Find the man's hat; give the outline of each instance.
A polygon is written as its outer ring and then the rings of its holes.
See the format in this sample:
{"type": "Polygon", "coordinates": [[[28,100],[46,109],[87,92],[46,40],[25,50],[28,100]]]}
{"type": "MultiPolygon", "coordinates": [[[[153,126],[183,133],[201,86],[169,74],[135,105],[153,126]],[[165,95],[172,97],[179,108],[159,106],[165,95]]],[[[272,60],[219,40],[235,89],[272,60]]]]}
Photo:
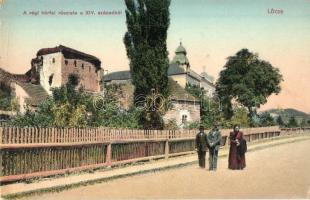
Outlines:
{"type": "Polygon", "coordinates": [[[200,124],[199,129],[204,129],[204,127],[205,126],[201,125],[200,124]]]}

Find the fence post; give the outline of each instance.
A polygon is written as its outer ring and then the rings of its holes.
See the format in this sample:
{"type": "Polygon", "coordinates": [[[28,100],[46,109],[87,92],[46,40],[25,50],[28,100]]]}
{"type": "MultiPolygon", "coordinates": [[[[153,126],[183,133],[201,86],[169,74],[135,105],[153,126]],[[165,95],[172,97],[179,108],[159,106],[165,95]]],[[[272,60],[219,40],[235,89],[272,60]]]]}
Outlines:
{"type": "Polygon", "coordinates": [[[15,143],[13,141],[14,139],[13,134],[14,136],[14,129],[15,129],[17,128],[9,127],[8,130],[8,138],[7,136],[8,140],[7,142],[8,144],[15,143]]]}
{"type": "Polygon", "coordinates": [[[166,139],[165,144],[165,159],[168,159],[169,157],[169,141],[170,140],[166,139]]]}
{"type": "MultiPolygon", "coordinates": [[[[0,144],[3,144],[3,127],[0,127],[0,144]]],[[[1,158],[1,160],[2,160],[2,159],[1,158]]]]}
{"type": "Polygon", "coordinates": [[[111,166],[112,162],[112,144],[110,143],[108,143],[107,147],[106,156],[106,160],[107,166],[111,166]]]}
{"type": "Polygon", "coordinates": [[[248,142],[251,142],[252,140],[253,135],[254,134],[250,133],[248,138],[248,142]]]}

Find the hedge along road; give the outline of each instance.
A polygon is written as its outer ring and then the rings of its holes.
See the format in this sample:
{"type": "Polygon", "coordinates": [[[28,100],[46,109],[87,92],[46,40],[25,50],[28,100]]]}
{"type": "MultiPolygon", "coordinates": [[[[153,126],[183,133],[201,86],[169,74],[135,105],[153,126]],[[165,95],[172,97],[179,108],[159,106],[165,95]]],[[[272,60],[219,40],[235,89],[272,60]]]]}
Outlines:
{"type": "Polygon", "coordinates": [[[219,159],[218,170],[215,172],[210,172],[205,169],[203,170],[194,165],[176,169],[134,176],[110,181],[98,184],[75,188],[57,193],[47,193],[35,196],[29,196],[21,199],[48,200],[68,200],[73,199],[84,200],[120,198],[141,198],[145,199],[156,198],[257,198],[310,198],[310,161],[309,157],[310,147],[310,140],[306,140],[251,152],[246,154],[247,168],[242,171],[233,171],[227,169],[227,157],[219,159]]]}

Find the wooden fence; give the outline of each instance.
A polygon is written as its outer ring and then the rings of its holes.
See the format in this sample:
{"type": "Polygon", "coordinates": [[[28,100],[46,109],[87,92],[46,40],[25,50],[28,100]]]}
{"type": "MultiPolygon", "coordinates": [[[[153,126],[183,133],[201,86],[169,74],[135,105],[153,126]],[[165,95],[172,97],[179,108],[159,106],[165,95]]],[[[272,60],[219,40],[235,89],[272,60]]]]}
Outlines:
{"type": "MultiPolygon", "coordinates": [[[[150,139],[161,139],[184,138],[193,138],[197,134],[197,130],[144,130],[122,129],[98,128],[86,128],[82,129],[74,128],[38,128],[32,127],[28,128],[8,127],[0,127],[0,144],[38,144],[55,143],[59,144],[66,143],[93,143],[110,141],[115,140],[127,140],[150,139]]],[[[250,128],[243,129],[244,135],[250,135],[255,133],[272,132],[276,132],[280,130],[276,125],[272,127],[250,128]]],[[[228,136],[231,129],[222,129],[221,132],[223,136],[228,136]]]]}
{"type": "MultiPolygon", "coordinates": [[[[0,156],[2,161],[1,166],[0,182],[6,182],[32,178],[37,177],[43,177],[88,169],[93,169],[107,166],[111,166],[153,159],[165,158],[192,153],[195,147],[195,136],[198,130],[138,130],[95,128],[78,129],[72,128],[57,129],[55,128],[30,128],[0,127],[0,147],[1,151],[0,156]]],[[[252,128],[242,130],[246,139],[250,142],[280,136],[307,132],[310,129],[286,129],[281,131],[276,125],[275,127],[252,128]]],[[[222,130],[222,145],[227,147],[228,143],[229,129],[222,130]]]]}

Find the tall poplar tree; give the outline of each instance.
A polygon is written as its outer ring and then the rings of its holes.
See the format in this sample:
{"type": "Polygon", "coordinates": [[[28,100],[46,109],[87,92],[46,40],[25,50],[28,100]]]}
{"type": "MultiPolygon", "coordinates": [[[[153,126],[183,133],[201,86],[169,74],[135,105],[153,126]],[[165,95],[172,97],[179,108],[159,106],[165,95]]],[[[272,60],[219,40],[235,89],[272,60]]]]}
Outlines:
{"type": "MultiPolygon", "coordinates": [[[[134,97],[136,104],[140,99],[136,97],[143,96],[151,96],[155,94],[160,94],[164,98],[168,96],[169,92],[167,70],[168,72],[169,62],[166,42],[167,36],[167,31],[170,23],[169,12],[170,0],[125,0],[126,8],[126,15],[127,31],[124,37],[124,43],[126,47],[127,55],[130,61],[130,69],[132,77],[132,82],[135,87],[134,97]]],[[[141,119],[146,128],[159,128],[163,127],[162,118],[163,113],[158,110],[156,105],[155,108],[145,110],[141,119]]],[[[161,104],[162,102],[155,101],[154,104],[161,104]]]]}

